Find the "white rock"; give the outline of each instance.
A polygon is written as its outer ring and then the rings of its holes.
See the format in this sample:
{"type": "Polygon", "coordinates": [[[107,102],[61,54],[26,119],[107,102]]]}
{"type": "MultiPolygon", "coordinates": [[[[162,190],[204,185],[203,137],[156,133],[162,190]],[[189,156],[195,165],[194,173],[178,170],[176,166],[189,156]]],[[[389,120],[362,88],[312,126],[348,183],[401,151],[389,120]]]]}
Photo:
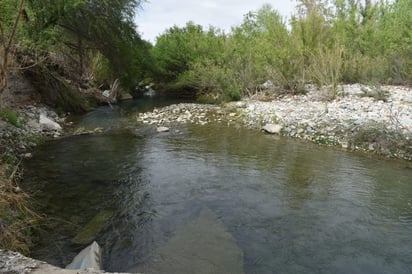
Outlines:
{"type": "Polygon", "coordinates": [[[266,132],[272,134],[279,134],[281,132],[282,128],[282,126],[277,124],[266,124],[262,129],[266,132]]]}
{"type": "Polygon", "coordinates": [[[343,141],[341,144],[342,148],[344,149],[348,149],[349,147],[349,143],[347,141],[343,141]]]}
{"type": "Polygon", "coordinates": [[[246,102],[242,101],[238,101],[240,102],[236,102],[236,107],[239,108],[246,108],[247,105],[246,102]]]}
{"type": "Polygon", "coordinates": [[[49,130],[54,131],[52,130],[58,131],[62,130],[62,127],[57,123],[50,118],[48,117],[43,113],[40,114],[39,123],[40,125],[43,130],[49,130]]]}
{"type": "Polygon", "coordinates": [[[161,133],[162,132],[168,132],[170,129],[167,127],[161,127],[163,126],[157,128],[157,132],[161,133]]]}
{"type": "Polygon", "coordinates": [[[101,257],[101,249],[99,245],[94,241],[93,243],[81,251],[73,260],[70,264],[66,266],[66,269],[76,269],[83,270],[90,269],[99,270],[102,268],[101,257]]]}

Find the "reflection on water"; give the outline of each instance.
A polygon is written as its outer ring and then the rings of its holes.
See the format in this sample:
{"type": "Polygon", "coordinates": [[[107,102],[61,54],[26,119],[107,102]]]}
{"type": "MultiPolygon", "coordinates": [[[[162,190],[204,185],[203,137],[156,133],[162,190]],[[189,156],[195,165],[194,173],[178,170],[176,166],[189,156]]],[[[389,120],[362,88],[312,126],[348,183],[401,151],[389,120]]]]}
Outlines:
{"type": "Polygon", "coordinates": [[[99,110],[84,117],[83,123],[93,127],[109,120],[122,121],[123,125],[96,136],[82,136],[51,142],[39,148],[32,160],[26,163],[26,185],[33,188],[40,185],[36,198],[52,220],[34,253],[37,258],[64,265],[83,247],[71,241],[93,217],[103,210],[114,211],[111,220],[95,237],[104,248],[104,266],[106,270],[119,271],[143,269],[149,273],[166,273],[167,266],[179,259],[179,273],[190,273],[202,266],[202,262],[214,262],[213,257],[223,259],[218,262],[224,268],[251,273],[410,273],[412,269],[412,206],[412,169],[405,167],[408,163],[370,158],[244,129],[234,129],[218,125],[198,126],[180,126],[167,133],[157,134],[153,128],[138,128],[128,116],[133,116],[134,109],[130,106],[122,111],[128,115],[99,110]],[[201,241],[215,242],[220,237],[227,247],[214,249],[201,241]],[[202,231],[198,223],[217,228],[202,231]],[[239,254],[243,255],[243,266],[239,269],[239,254]],[[177,254],[198,254],[196,258],[177,254]],[[189,245],[203,235],[197,244],[189,245]],[[203,254],[199,245],[206,246],[203,254]]]}

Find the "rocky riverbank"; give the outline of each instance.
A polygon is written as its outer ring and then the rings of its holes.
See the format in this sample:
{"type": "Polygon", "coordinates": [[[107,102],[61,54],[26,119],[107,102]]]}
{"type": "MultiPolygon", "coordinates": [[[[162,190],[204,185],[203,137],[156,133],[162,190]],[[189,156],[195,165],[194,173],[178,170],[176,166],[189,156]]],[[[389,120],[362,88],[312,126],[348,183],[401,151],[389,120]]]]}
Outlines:
{"type": "MultiPolygon", "coordinates": [[[[2,109],[0,112],[0,220],[0,247],[27,252],[31,243],[31,228],[41,220],[40,216],[33,211],[29,203],[28,195],[24,193],[20,185],[23,174],[20,163],[24,158],[32,158],[31,149],[47,138],[52,138],[59,137],[62,133],[62,127],[63,119],[59,118],[55,112],[44,106],[37,106],[32,105],[24,107],[15,107],[12,109],[2,109]]],[[[21,273],[17,271],[7,271],[2,267],[11,262],[2,260],[8,258],[3,251],[0,250],[0,273],[21,273]]]]}
{"type": "MultiPolygon", "coordinates": [[[[0,273],[15,274],[26,274],[30,273],[35,274],[92,274],[109,273],[102,270],[89,269],[83,270],[76,270],[64,269],[47,264],[47,263],[30,258],[24,256],[19,253],[15,252],[2,250],[0,248],[0,273]]],[[[121,273],[110,273],[113,274],[123,274],[121,273]]]]}
{"type": "MultiPolygon", "coordinates": [[[[210,123],[218,123],[232,127],[243,126],[268,132],[308,140],[322,144],[338,146],[344,149],[353,150],[364,150],[392,157],[412,160],[412,89],[404,87],[388,86],[381,89],[375,89],[359,85],[347,85],[340,87],[341,92],[335,99],[331,100],[326,93],[314,88],[306,95],[286,95],[275,97],[269,97],[249,98],[239,102],[232,102],[220,106],[195,104],[179,104],[157,109],[151,112],[139,114],[136,119],[139,123],[157,126],[159,132],[164,131],[173,131],[178,132],[178,125],[184,123],[203,125],[210,123]]],[[[39,140],[46,138],[55,138],[63,135],[64,118],[59,118],[55,112],[43,106],[30,105],[14,109],[17,118],[11,123],[0,120],[0,134],[1,140],[0,147],[3,154],[15,155],[19,159],[32,157],[29,150],[37,144],[39,140]]],[[[59,269],[44,263],[23,256],[17,253],[0,250],[0,272],[13,273],[79,273],[100,273],[98,272],[82,272],[59,269]]]]}
{"type": "Polygon", "coordinates": [[[47,138],[56,138],[62,136],[63,130],[64,118],[60,118],[53,110],[44,106],[38,106],[30,105],[24,107],[8,110],[8,113],[4,114],[1,121],[0,119],[0,136],[1,140],[0,147],[1,151],[6,154],[13,155],[18,158],[26,158],[31,156],[28,150],[36,145],[39,140],[47,138]]]}
{"type": "Polygon", "coordinates": [[[351,150],[362,150],[372,152],[390,157],[412,160],[412,89],[406,87],[390,86],[372,88],[360,85],[345,85],[339,87],[339,93],[337,97],[331,100],[327,92],[309,86],[310,92],[305,95],[287,95],[274,98],[260,97],[260,99],[249,99],[239,102],[234,102],[219,106],[192,104],[180,104],[157,109],[152,112],[138,115],[137,122],[155,125],[162,129],[181,123],[205,124],[212,122],[217,122],[229,125],[239,125],[264,130],[270,133],[279,134],[312,141],[321,144],[337,146],[351,150]]]}
{"type": "MultiPolygon", "coordinates": [[[[58,138],[64,134],[63,129],[65,122],[65,118],[61,118],[51,109],[42,105],[29,105],[22,107],[16,107],[3,113],[0,122],[0,150],[2,157],[0,164],[0,170],[6,170],[8,166],[17,165],[23,159],[32,157],[30,150],[34,148],[38,143],[48,139],[58,138]]],[[[92,269],[82,270],[74,270],[62,269],[37,260],[26,257],[19,253],[0,249],[0,273],[24,273],[53,274],[57,273],[66,274],[106,273],[105,271],[92,269]]],[[[20,241],[13,244],[16,246],[22,246],[26,245],[19,231],[5,231],[14,225],[29,225],[33,220],[29,214],[25,219],[15,218],[11,217],[21,213],[14,211],[15,206],[11,204],[9,208],[2,208],[3,212],[0,212],[0,237],[7,237],[6,234],[11,235],[15,234],[16,239],[12,239],[8,237],[7,241],[20,241]]],[[[27,202],[27,198],[18,185],[18,178],[8,181],[2,180],[0,186],[0,198],[6,201],[19,201],[25,203],[27,202]],[[24,196],[21,201],[20,196],[24,196]]],[[[28,212],[20,212],[25,215],[28,212]]],[[[27,238],[28,243],[31,240],[27,238]]]]}

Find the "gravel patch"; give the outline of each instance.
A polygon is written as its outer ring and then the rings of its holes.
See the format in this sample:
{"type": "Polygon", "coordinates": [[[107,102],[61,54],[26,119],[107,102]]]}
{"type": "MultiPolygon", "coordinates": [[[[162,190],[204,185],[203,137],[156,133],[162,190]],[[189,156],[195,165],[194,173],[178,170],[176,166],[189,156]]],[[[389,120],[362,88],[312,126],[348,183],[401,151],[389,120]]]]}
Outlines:
{"type": "Polygon", "coordinates": [[[257,100],[249,99],[239,102],[232,102],[222,106],[216,106],[196,104],[179,104],[157,109],[152,112],[137,115],[137,121],[144,124],[155,125],[159,127],[168,127],[181,123],[189,123],[202,125],[213,122],[223,123],[230,126],[236,124],[256,129],[261,129],[270,127],[275,128],[279,134],[312,141],[321,144],[339,146],[345,149],[360,150],[365,150],[391,157],[412,160],[412,89],[399,86],[385,86],[377,89],[357,84],[340,86],[340,94],[333,100],[326,100],[323,92],[312,87],[310,92],[305,95],[290,95],[264,102],[257,100]]]}

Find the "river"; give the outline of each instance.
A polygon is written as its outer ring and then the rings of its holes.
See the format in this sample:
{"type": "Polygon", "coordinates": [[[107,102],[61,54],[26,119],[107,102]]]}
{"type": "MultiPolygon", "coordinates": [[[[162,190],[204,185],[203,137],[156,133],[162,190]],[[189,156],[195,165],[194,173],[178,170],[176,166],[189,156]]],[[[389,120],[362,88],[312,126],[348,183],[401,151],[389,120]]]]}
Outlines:
{"type": "Polygon", "coordinates": [[[68,264],[78,251],[86,246],[87,241],[95,239],[103,248],[104,270],[109,271],[140,271],[146,273],[412,273],[412,168],[409,162],[382,159],[365,154],[352,153],[286,138],[264,134],[259,131],[216,124],[202,126],[180,125],[172,127],[169,133],[157,133],[154,127],[138,125],[135,121],[135,113],[149,110],[154,106],[168,104],[151,99],[125,102],[113,110],[108,107],[102,107],[75,120],[76,126],[92,130],[97,127],[104,128],[103,133],[70,137],[48,142],[36,149],[32,159],[24,163],[25,173],[24,186],[33,192],[35,202],[47,218],[32,255],[36,258],[61,266],[68,264]]]}

